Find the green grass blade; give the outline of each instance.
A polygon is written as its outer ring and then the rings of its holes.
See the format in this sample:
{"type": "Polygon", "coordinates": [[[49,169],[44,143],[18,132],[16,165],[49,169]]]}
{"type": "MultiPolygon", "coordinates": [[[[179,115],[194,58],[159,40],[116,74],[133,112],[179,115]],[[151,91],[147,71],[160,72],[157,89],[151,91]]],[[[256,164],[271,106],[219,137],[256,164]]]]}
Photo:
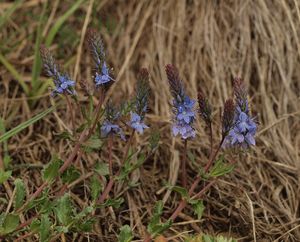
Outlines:
{"type": "Polygon", "coordinates": [[[15,11],[21,4],[23,1],[24,0],[19,0],[15,2],[1,17],[0,15],[0,30],[6,22],[15,11]]]}
{"type": "Polygon", "coordinates": [[[9,63],[4,56],[0,53],[0,63],[2,63],[12,75],[19,83],[23,89],[26,94],[27,96],[29,92],[29,89],[22,77],[14,67],[14,66],[9,63]]]}
{"type": "Polygon", "coordinates": [[[55,110],[55,107],[51,107],[46,110],[38,114],[32,118],[24,122],[12,129],[0,136],[0,143],[4,142],[5,141],[11,137],[15,135],[24,129],[36,122],[55,110]]]}
{"type": "Polygon", "coordinates": [[[63,15],[58,19],[54,25],[50,30],[48,35],[47,36],[45,43],[45,44],[48,48],[52,43],[53,40],[55,36],[59,30],[60,28],[67,19],[76,11],[85,0],[77,0],[68,11],[66,11],[64,15],[63,15]]]}
{"type": "Polygon", "coordinates": [[[34,59],[34,60],[32,72],[32,78],[31,82],[32,86],[32,91],[31,96],[37,95],[36,94],[36,92],[40,85],[39,81],[39,77],[41,72],[41,60],[39,51],[41,42],[42,34],[42,27],[47,6],[47,1],[46,1],[43,6],[42,12],[39,19],[39,23],[36,35],[36,40],[34,50],[35,48],[34,59]]]}

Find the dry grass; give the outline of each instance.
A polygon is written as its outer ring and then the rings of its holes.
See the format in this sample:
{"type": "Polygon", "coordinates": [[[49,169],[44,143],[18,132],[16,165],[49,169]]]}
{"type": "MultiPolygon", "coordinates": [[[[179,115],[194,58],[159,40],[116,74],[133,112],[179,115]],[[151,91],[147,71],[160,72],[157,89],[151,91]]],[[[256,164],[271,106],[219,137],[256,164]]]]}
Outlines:
{"type": "MultiPolygon", "coordinates": [[[[265,1],[261,0],[247,1],[146,1],[125,1],[95,1],[91,15],[86,16],[93,22],[89,24],[97,27],[99,15],[106,23],[115,23],[112,29],[101,28],[110,63],[113,67],[117,82],[109,91],[116,102],[133,91],[137,70],[143,66],[149,68],[151,76],[152,100],[147,122],[160,129],[162,136],[161,146],[154,160],[145,164],[143,169],[133,174],[133,179],[140,179],[140,186],[123,194],[127,205],[120,211],[109,211],[109,215],[99,214],[99,223],[91,237],[102,234],[103,241],[113,241],[121,223],[128,223],[135,228],[136,237],[143,235],[155,200],[164,198],[165,191],[160,191],[162,178],[175,183],[178,172],[182,142],[170,136],[170,95],[164,70],[165,64],[172,63],[178,66],[190,95],[196,97],[197,88],[201,88],[209,97],[215,108],[214,116],[218,121],[223,101],[232,94],[231,81],[234,76],[241,76],[249,87],[253,110],[258,113],[260,128],[257,137],[257,146],[250,154],[243,156],[240,160],[234,173],[219,181],[205,197],[207,208],[203,220],[192,223],[180,223],[164,234],[173,237],[173,241],[180,241],[187,231],[204,231],[212,233],[226,233],[245,241],[300,241],[300,192],[299,188],[300,166],[299,154],[300,132],[299,89],[300,69],[300,5],[298,1],[265,1]]],[[[55,137],[54,133],[62,130],[66,124],[61,119],[65,119],[63,110],[59,110],[56,114],[30,128],[10,140],[8,148],[13,158],[16,177],[22,170],[22,175],[28,182],[28,191],[33,190],[34,184],[40,184],[39,169],[30,165],[46,163],[51,153],[56,152],[63,156],[69,145],[55,137]],[[27,168],[17,168],[21,164],[27,164],[27,168]]],[[[38,14],[41,8],[37,1],[28,1],[27,5],[17,11],[0,34],[0,38],[14,39],[6,45],[15,44],[14,51],[7,52],[6,56],[22,74],[27,81],[30,77],[34,40],[27,38],[36,28],[36,24],[31,17],[23,14],[31,11],[33,15],[38,14]],[[24,21],[27,26],[22,28],[24,21]]],[[[1,89],[1,115],[6,121],[9,128],[27,119],[40,110],[48,106],[49,100],[47,96],[42,97],[35,109],[29,109],[20,90],[4,67],[0,65],[1,89]]],[[[77,48],[80,37],[84,36],[84,22],[89,6],[88,2],[67,23],[76,38],[76,46],[61,37],[52,48],[64,59],[68,58],[73,65],[78,60],[77,70],[69,69],[71,73],[76,73],[77,79],[91,80],[91,59],[84,49],[77,48]]],[[[198,155],[201,164],[205,164],[209,141],[205,134],[204,126],[200,121],[197,125],[198,137],[191,145],[192,152],[198,155]]],[[[166,218],[174,208],[176,195],[170,193],[165,199],[167,209],[166,218]]],[[[99,154],[85,157],[84,167],[92,167],[99,154]]],[[[193,215],[187,208],[177,221],[191,221],[193,215]]],[[[59,3],[53,21],[69,6],[65,3],[59,3]]],[[[82,207],[85,202],[84,197],[79,198],[76,189],[73,193],[82,207]]],[[[136,137],[136,142],[141,143],[146,142],[146,136],[136,137]]],[[[113,192],[117,193],[124,190],[120,185],[113,192]]],[[[190,182],[195,173],[190,166],[190,182]]],[[[121,151],[117,147],[114,154],[118,155],[121,151]]],[[[0,6],[2,12],[6,7],[5,3],[0,6]]],[[[50,8],[56,4],[51,2],[50,8]]],[[[1,193],[6,192],[1,187],[1,193]]],[[[105,158],[104,150],[101,155],[105,158]]]]}

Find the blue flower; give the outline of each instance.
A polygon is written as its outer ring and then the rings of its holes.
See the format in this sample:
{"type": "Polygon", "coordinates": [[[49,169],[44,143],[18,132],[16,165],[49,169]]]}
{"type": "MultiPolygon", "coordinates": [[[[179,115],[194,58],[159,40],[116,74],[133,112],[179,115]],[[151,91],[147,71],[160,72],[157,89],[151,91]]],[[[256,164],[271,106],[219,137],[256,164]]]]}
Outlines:
{"type": "Polygon", "coordinates": [[[224,147],[233,147],[237,146],[245,149],[256,144],[255,140],[255,136],[257,128],[257,124],[254,121],[250,116],[249,104],[247,96],[247,91],[244,84],[240,78],[236,78],[234,81],[234,89],[236,105],[233,125],[231,129],[228,133],[224,140],[224,147]]]}
{"type": "Polygon", "coordinates": [[[56,86],[56,89],[53,90],[52,95],[53,96],[58,93],[59,94],[68,94],[75,95],[76,93],[74,89],[75,85],[75,81],[71,80],[67,75],[59,75],[57,79],[54,79],[54,82],[56,86]]]}
{"type": "Polygon", "coordinates": [[[170,64],[166,66],[166,72],[168,79],[170,87],[171,93],[173,96],[173,111],[175,116],[173,121],[172,132],[174,136],[180,135],[184,139],[191,138],[195,137],[196,133],[192,125],[195,119],[194,104],[195,106],[196,101],[191,99],[190,97],[186,95],[181,81],[179,75],[177,68],[170,64]]]}
{"type": "Polygon", "coordinates": [[[102,85],[111,81],[112,80],[113,80],[109,75],[108,69],[106,64],[104,61],[102,68],[101,74],[100,74],[96,72],[95,80],[96,86],[102,85]]]}
{"type": "Polygon", "coordinates": [[[110,134],[116,134],[120,136],[122,140],[126,141],[125,136],[122,130],[119,126],[119,125],[114,124],[108,121],[104,121],[101,127],[101,134],[103,137],[107,137],[110,134]]]}
{"type": "Polygon", "coordinates": [[[53,91],[51,95],[53,96],[58,93],[59,94],[68,94],[75,95],[76,93],[74,89],[76,83],[72,80],[70,78],[66,73],[62,74],[55,60],[48,49],[46,47],[42,46],[41,45],[40,52],[41,56],[44,70],[47,75],[52,78],[56,88],[53,91]]]}
{"type": "Polygon", "coordinates": [[[141,134],[144,132],[144,129],[149,128],[147,125],[145,125],[141,118],[141,116],[134,112],[131,112],[131,119],[129,123],[128,121],[128,125],[134,129],[141,134]]]}
{"type": "Polygon", "coordinates": [[[179,133],[183,139],[192,138],[194,138],[196,135],[195,129],[190,126],[190,125],[183,122],[176,122],[172,127],[172,132],[174,136],[177,136],[179,133]]]}
{"type": "Polygon", "coordinates": [[[254,137],[257,129],[257,126],[255,122],[244,112],[240,112],[238,116],[238,118],[235,122],[234,126],[229,132],[224,141],[224,145],[227,147],[234,146],[238,146],[243,148],[247,148],[252,145],[255,145],[255,141],[254,137]]]}
{"type": "Polygon", "coordinates": [[[192,124],[195,118],[195,113],[193,109],[196,102],[196,101],[191,99],[187,96],[184,96],[184,98],[177,97],[179,98],[173,100],[174,112],[175,116],[174,123],[172,127],[172,132],[174,136],[177,136],[179,133],[183,139],[186,139],[191,137],[195,137],[195,131],[193,127],[192,128],[192,124]]]}

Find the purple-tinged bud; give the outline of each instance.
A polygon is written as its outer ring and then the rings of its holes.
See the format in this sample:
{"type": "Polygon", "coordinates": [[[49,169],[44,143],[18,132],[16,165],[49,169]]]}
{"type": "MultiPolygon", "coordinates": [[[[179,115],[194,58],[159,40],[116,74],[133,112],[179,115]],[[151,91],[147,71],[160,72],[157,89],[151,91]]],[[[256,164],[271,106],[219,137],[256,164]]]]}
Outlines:
{"type": "Polygon", "coordinates": [[[199,113],[200,115],[206,123],[209,126],[212,121],[212,116],[211,118],[212,109],[210,104],[205,96],[201,90],[198,91],[198,95],[199,113]]]}
{"type": "Polygon", "coordinates": [[[105,59],[105,55],[103,42],[101,37],[99,33],[93,29],[89,29],[87,33],[87,40],[89,47],[90,51],[95,63],[95,74],[94,79],[96,87],[98,87],[108,83],[113,80],[109,73],[109,69],[106,63],[105,59]]]}
{"type": "Polygon", "coordinates": [[[247,90],[242,79],[240,78],[235,78],[233,82],[234,91],[238,112],[241,111],[246,113],[247,115],[249,112],[248,97],[247,90]]]}
{"type": "Polygon", "coordinates": [[[222,118],[222,135],[225,139],[225,136],[227,136],[229,132],[232,128],[234,124],[235,111],[235,107],[234,103],[232,99],[227,99],[224,105],[224,110],[222,118]]]}
{"type": "Polygon", "coordinates": [[[40,48],[40,53],[43,65],[43,69],[45,74],[49,77],[57,77],[58,79],[59,73],[59,67],[55,61],[55,60],[52,55],[49,49],[42,45],[40,48]]]}
{"type": "Polygon", "coordinates": [[[149,79],[149,74],[147,69],[146,68],[142,68],[138,76],[138,78],[136,86],[136,90],[135,107],[135,111],[142,119],[144,118],[144,114],[147,112],[148,102],[150,92],[149,79]]]}
{"type": "Polygon", "coordinates": [[[52,77],[56,88],[53,90],[52,95],[58,94],[75,95],[76,93],[74,89],[75,85],[75,81],[71,80],[71,79],[67,73],[62,73],[59,69],[59,68],[50,52],[46,47],[42,46],[40,48],[40,52],[44,70],[47,76],[52,77]]]}
{"type": "Polygon", "coordinates": [[[195,130],[193,126],[193,123],[195,119],[194,104],[195,106],[196,101],[192,99],[185,93],[178,71],[176,67],[170,64],[166,65],[166,72],[170,87],[171,92],[173,96],[173,106],[174,118],[172,128],[172,132],[174,136],[180,135],[182,139],[194,138],[196,134],[195,130]]]}
{"type": "Polygon", "coordinates": [[[171,93],[176,100],[179,96],[182,99],[184,99],[184,91],[181,79],[180,80],[179,74],[177,69],[174,65],[170,64],[166,65],[165,69],[169,83],[170,87],[171,93]]]}
{"type": "Polygon", "coordinates": [[[105,55],[103,42],[101,37],[99,33],[96,30],[92,29],[88,29],[87,34],[87,41],[93,58],[96,65],[96,68],[99,72],[101,69],[101,62],[105,59],[105,55]]]}

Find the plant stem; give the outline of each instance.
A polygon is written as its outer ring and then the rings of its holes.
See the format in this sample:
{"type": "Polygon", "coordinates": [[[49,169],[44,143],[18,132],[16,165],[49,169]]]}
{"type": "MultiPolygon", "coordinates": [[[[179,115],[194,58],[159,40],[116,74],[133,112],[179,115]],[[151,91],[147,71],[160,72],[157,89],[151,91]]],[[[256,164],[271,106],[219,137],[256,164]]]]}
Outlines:
{"type": "MultiPolygon", "coordinates": [[[[222,137],[222,138],[218,147],[214,153],[210,158],[208,163],[207,164],[204,169],[204,171],[206,174],[209,170],[222,146],[225,137],[222,137]]],[[[170,217],[171,220],[174,221],[181,211],[186,207],[187,203],[188,202],[184,199],[182,199],[176,209],[170,217]]],[[[192,197],[193,199],[198,198],[200,198],[216,181],[217,180],[212,180],[200,191],[195,195],[192,197]]],[[[195,189],[201,180],[201,176],[198,175],[191,186],[189,190],[189,195],[190,197],[193,193],[195,189]]],[[[144,242],[150,242],[152,238],[151,239],[151,235],[148,234],[143,241],[144,242]]]]}
{"type": "MultiPolygon", "coordinates": [[[[62,174],[70,165],[76,156],[79,150],[80,150],[81,144],[89,138],[92,134],[93,133],[97,123],[100,116],[101,107],[104,99],[103,97],[104,93],[102,89],[101,91],[99,101],[93,114],[93,116],[97,116],[96,117],[92,126],[89,130],[83,130],[78,141],[74,147],[71,154],[70,154],[68,158],[59,169],[59,173],[62,174]]],[[[36,191],[27,200],[23,205],[23,206],[19,208],[16,212],[18,213],[23,211],[28,204],[42,193],[43,189],[48,186],[48,182],[44,182],[40,187],[38,187],[36,191]]]]}
{"type": "Polygon", "coordinates": [[[65,95],[68,107],[69,107],[71,119],[72,127],[72,132],[74,136],[75,134],[75,129],[76,131],[75,124],[75,120],[74,116],[73,107],[70,100],[69,96],[67,94],[65,95]]]}
{"type": "MultiPolygon", "coordinates": [[[[186,207],[187,203],[187,201],[183,199],[184,200],[181,200],[178,206],[171,216],[170,216],[169,220],[171,220],[173,222],[184,208],[186,207]]],[[[206,186],[202,188],[202,190],[194,196],[193,195],[193,199],[200,198],[216,181],[217,180],[212,180],[214,181],[209,182],[206,186]]],[[[152,238],[151,239],[151,235],[147,234],[143,241],[144,242],[150,242],[152,238]]]]}
{"type": "Polygon", "coordinates": [[[113,175],[113,169],[112,154],[113,139],[113,135],[109,135],[108,140],[108,144],[109,160],[109,169],[110,179],[113,175]]]}
{"type": "Polygon", "coordinates": [[[184,146],[183,157],[181,166],[182,170],[182,175],[181,173],[182,177],[181,177],[182,179],[182,186],[185,188],[187,188],[187,172],[186,165],[187,149],[187,139],[185,139],[184,144],[184,146]]]}
{"type": "Polygon", "coordinates": [[[221,148],[224,141],[224,137],[222,137],[222,138],[217,149],[213,155],[211,157],[209,161],[205,167],[204,170],[206,174],[212,165],[217,155],[221,148]]]}
{"type": "Polygon", "coordinates": [[[213,135],[212,128],[212,124],[210,121],[209,125],[209,129],[210,143],[210,156],[212,156],[213,152],[213,135]]]}
{"type": "Polygon", "coordinates": [[[93,114],[93,116],[97,116],[96,117],[92,126],[90,130],[89,129],[88,137],[94,132],[94,128],[95,129],[98,122],[99,117],[101,112],[100,112],[102,104],[104,100],[104,91],[101,87],[100,91],[99,100],[95,110],[93,114]]]}
{"type": "MultiPolygon", "coordinates": [[[[114,184],[115,180],[113,176],[111,176],[109,181],[100,197],[97,203],[103,203],[111,190],[114,184]]],[[[132,142],[134,136],[135,130],[132,130],[132,132],[126,147],[125,153],[123,159],[121,163],[121,166],[116,174],[117,177],[120,174],[122,166],[125,162],[127,158],[130,146],[132,142]]]]}

